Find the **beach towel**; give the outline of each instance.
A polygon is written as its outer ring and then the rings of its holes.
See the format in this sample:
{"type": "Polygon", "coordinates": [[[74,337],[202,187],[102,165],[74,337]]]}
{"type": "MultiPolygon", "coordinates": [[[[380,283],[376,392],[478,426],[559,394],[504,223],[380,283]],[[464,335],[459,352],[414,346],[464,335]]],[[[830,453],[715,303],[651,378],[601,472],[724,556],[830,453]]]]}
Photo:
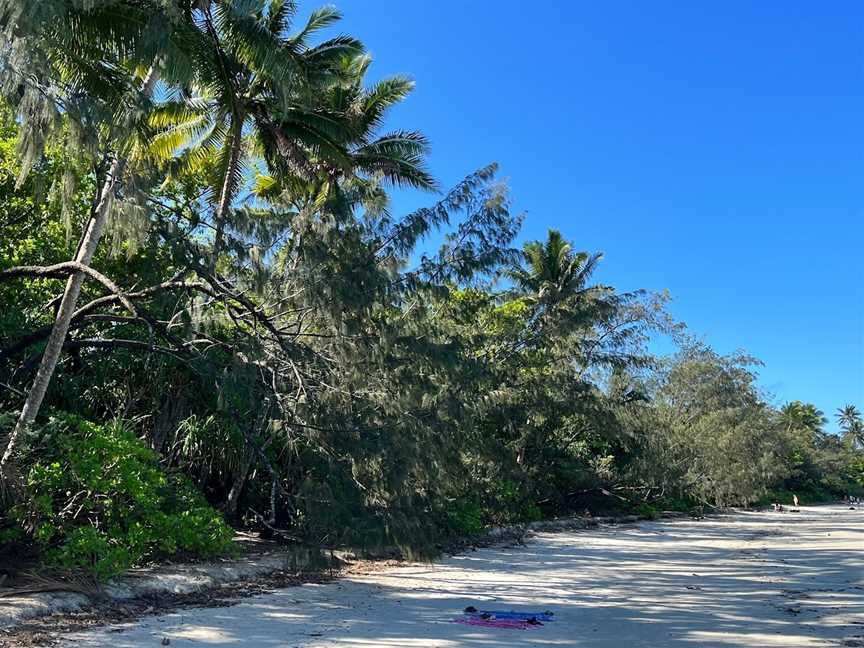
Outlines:
{"type": "Polygon", "coordinates": [[[496,619],[513,620],[520,620],[527,621],[531,619],[544,622],[549,622],[554,621],[554,613],[550,612],[523,612],[507,611],[485,610],[478,610],[475,612],[465,612],[472,617],[481,617],[485,616],[492,617],[496,619]]]}
{"type": "Polygon", "coordinates": [[[524,620],[508,619],[483,619],[477,616],[464,616],[453,619],[452,622],[473,626],[488,627],[508,629],[526,630],[540,627],[540,624],[531,624],[524,620]]]}

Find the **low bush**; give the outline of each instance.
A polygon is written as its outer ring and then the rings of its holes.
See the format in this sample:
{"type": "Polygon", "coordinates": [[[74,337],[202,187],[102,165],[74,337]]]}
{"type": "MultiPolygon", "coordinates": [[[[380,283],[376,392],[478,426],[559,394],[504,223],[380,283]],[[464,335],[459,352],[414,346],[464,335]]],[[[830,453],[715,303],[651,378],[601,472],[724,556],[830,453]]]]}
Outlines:
{"type": "Polygon", "coordinates": [[[165,473],[158,464],[158,457],[120,421],[100,425],[69,415],[54,417],[39,434],[39,447],[30,449],[23,463],[26,473],[29,503],[18,506],[12,515],[29,530],[48,563],[64,568],[83,569],[104,580],[148,559],[176,557],[209,557],[231,551],[233,533],[218,511],[211,507],[186,476],[165,473]]]}
{"type": "Polygon", "coordinates": [[[648,519],[653,520],[658,518],[661,513],[661,509],[656,506],[656,505],[644,502],[640,502],[639,504],[633,507],[632,512],[637,515],[643,516],[648,519]]]}
{"type": "Polygon", "coordinates": [[[449,529],[458,534],[468,534],[470,535],[482,533],[486,525],[484,522],[485,513],[481,506],[475,502],[465,501],[455,501],[450,504],[446,511],[446,525],[449,529]]]}

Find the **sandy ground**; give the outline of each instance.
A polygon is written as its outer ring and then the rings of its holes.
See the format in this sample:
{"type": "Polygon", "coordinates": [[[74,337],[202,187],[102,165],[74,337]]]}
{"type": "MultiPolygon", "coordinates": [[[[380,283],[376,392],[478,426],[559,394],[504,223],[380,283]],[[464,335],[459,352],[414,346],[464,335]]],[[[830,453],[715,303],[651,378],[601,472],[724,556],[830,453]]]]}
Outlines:
{"type": "Polygon", "coordinates": [[[172,647],[242,646],[314,648],[548,646],[605,647],[728,646],[864,646],[864,512],[835,507],[804,508],[800,513],[742,513],[702,520],[678,520],[535,536],[527,546],[478,550],[431,565],[402,566],[371,575],[354,576],[330,584],[295,587],[248,599],[232,607],[191,609],[67,637],[68,645],[127,647],[160,646],[167,637],[172,647]],[[532,630],[478,628],[450,622],[468,605],[484,608],[555,612],[556,621],[532,630]]]}

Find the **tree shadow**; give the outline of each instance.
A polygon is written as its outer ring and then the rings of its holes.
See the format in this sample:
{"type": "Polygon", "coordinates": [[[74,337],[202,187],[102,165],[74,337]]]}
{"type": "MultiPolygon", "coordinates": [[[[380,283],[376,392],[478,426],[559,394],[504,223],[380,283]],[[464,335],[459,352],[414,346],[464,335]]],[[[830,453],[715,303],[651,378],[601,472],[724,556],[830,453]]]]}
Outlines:
{"type": "MultiPolygon", "coordinates": [[[[173,646],[330,646],[359,647],[614,646],[817,646],[864,633],[864,514],[840,515],[833,509],[807,512],[798,524],[772,514],[741,513],[722,519],[668,521],[571,533],[541,534],[524,547],[482,549],[455,556],[433,565],[409,565],[382,573],[351,577],[327,585],[308,585],[250,599],[230,608],[188,610],[160,618],[150,617],[127,632],[110,633],[110,645],[120,648],[143,645],[165,635],[173,646]],[[537,629],[519,630],[466,626],[450,622],[468,605],[484,608],[555,612],[556,620],[537,629]],[[841,543],[830,540],[847,534],[841,543]]],[[[97,637],[77,638],[77,646],[105,645],[106,632],[97,637]]]]}

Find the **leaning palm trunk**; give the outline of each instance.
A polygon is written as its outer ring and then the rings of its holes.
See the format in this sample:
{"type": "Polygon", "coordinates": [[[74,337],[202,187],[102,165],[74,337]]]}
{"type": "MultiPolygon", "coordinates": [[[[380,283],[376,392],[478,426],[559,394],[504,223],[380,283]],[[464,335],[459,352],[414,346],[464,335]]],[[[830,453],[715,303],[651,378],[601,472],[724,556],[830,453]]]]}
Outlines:
{"type": "Polygon", "coordinates": [[[224,232],[229,211],[233,200],[237,170],[240,160],[242,145],[242,118],[236,117],[232,132],[229,147],[228,160],[222,182],[219,201],[214,217],[215,225],[215,233],[210,268],[211,272],[215,272],[218,257],[224,244],[224,232]]]}
{"type": "MultiPolygon", "coordinates": [[[[7,446],[0,460],[0,478],[7,476],[6,468],[13,456],[20,438],[35,422],[62,351],[81,290],[85,274],[77,270],[68,278],[63,296],[35,379],[29,391],[20,415],[8,441],[7,446]]],[[[102,184],[97,201],[92,209],[89,221],[76,253],[75,261],[86,266],[90,265],[107,223],[115,187],[125,167],[125,159],[117,154],[113,159],[102,184]]],[[[150,97],[158,77],[155,68],[151,68],[146,77],[142,91],[145,97],[150,97]]]]}

